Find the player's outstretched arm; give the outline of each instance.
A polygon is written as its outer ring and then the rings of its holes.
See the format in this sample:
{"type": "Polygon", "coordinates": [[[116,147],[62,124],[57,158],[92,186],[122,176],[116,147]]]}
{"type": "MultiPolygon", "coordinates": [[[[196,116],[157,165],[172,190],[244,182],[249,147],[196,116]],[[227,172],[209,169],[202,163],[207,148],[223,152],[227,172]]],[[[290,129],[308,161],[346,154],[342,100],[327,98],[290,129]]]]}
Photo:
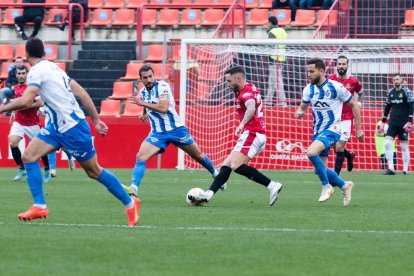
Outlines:
{"type": "Polygon", "coordinates": [[[2,106],[0,106],[0,114],[4,112],[23,109],[30,107],[35,101],[35,99],[38,95],[39,88],[34,86],[31,86],[27,87],[22,97],[20,97],[16,99],[12,102],[6,105],[2,106]]]}
{"type": "Polygon", "coordinates": [[[299,106],[294,115],[295,120],[296,119],[300,119],[304,117],[302,116],[304,116],[309,105],[310,104],[306,104],[303,102],[301,102],[300,106],[299,106]]]}
{"type": "Polygon", "coordinates": [[[347,104],[350,106],[353,112],[354,118],[355,119],[356,133],[357,139],[361,142],[363,141],[364,137],[364,133],[362,129],[361,119],[360,112],[360,107],[358,103],[355,99],[356,98],[352,98],[347,104]]]}

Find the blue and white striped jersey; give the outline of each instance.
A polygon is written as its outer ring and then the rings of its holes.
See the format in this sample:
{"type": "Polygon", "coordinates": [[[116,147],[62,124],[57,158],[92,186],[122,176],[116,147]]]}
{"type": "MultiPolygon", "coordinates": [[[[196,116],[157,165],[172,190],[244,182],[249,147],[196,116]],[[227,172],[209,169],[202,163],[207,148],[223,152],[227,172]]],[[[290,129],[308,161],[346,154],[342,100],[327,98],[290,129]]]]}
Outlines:
{"type": "Polygon", "coordinates": [[[326,81],[320,86],[313,84],[308,84],[303,90],[302,102],[306,104],[312,104],[314,135],[318,135],[325,130],[329,130],[339,134],[341,134],[339,127],[339,123],[341,120],[341,116],[343,104],[349,102],[352,98],[351,93],[340,83],[326,78],[326,81]]]}
{"type": "Polygon", "coordinates": [[[151,90],[147,90],[145,86],[140,91],[143,101],[148,102],[153,104],[157,104],[162,96],[166,96],[169,101],[169,105],[168,110],[166,114],[160,113],[150,109],[145,108],[151,125],[151,132],[163,132],[170,131],[179,127],[183,126],[177,113],[175,107],[175,103],[169,84],[164,81],[160,80],[161,81],[155,81],[154,85],[151,90]]]}
{"type": "Polygon", "coordinates": [[[31,67],[27,77],[27,82],[28,86],[34,86],[39,88],[39,94],[45,104],[47,114],[50,121],[58,132],[63,133],[67,131],[78,124],[79,120],[86,118],[78,103],[69,85],[70,79],[67,74],[54,63],[46,60],[41,60],[31,67]]]}

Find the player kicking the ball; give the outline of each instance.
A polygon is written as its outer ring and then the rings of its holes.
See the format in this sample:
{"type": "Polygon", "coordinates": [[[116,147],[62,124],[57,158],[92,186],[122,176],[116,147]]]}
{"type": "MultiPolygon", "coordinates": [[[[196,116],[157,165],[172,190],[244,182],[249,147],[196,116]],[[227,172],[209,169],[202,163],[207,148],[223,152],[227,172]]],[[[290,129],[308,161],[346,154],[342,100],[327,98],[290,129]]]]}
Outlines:
{"type": "Polygon", "coordinates": [[[266,187],[270,193],[270,207],[276,202],[283,187],[281,183],[274,182],[256,169],[248,165],[249,161],[264,149],[266,141],[265,127],[263,111],[263,105],[259,90],[252,84],[246,81],[245,71],[242,67],[238,66],[230,68],[226,72],[226,79],[228,87],[234,92],[237,97],[236,103],[237,109],[237,113],[240,119],[240,123],[235,130],[235,134],[238,138],[236,146],[223,163],[219,173],[214,180],[209,189],[209,190],[189,199],[193,202],[196,201],[206,202],[210,201],[213,196],[229,178],[232,171],[244,176],[253,181],[266,187]]]}

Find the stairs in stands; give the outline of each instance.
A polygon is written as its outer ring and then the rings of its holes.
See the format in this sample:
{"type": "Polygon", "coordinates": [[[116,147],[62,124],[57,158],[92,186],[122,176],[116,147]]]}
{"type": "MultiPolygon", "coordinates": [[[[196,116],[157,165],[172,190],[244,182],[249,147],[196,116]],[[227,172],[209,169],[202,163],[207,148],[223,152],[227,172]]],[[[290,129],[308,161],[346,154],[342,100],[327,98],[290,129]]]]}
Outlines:
{"type": "Polygon", "coordinates": [[[78,53],[78,59],[74,61],[73,67],[74,68],[68,71],[68,75],[82,85],[88,92],[99,112],[101,100],[105,99],[112,94],[113,83],[126,74],[126,66],[130,60],[136,60],[136,42],[132,41],[84,41],[82,44],[82,49],[78,53]]]}

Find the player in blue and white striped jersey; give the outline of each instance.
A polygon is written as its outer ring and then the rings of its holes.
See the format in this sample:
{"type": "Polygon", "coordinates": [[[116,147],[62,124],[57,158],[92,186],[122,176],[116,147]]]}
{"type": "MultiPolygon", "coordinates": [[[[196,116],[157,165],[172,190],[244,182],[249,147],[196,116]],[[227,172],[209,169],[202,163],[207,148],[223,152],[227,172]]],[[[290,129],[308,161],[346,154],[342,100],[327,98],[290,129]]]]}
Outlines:
{"type": "MultiPolygon", "coordinates": [[[[208,170],[214,178],[218,173],[211,161],[206,155],[202,153],[188,130],[181,121],[175,109],[175,102],[169,84],[164,81],[159,81],[155,79],[153,67],[144,64],[139,71],[140,78],[144,85],[138,96],[130,98],[130,102],[144,107],[144,111],[140,118],[145,122],[149,121],[151,126],[151,131],[148,136],[142,143],[136,157],[136,162],[132,174],[132,183],[130,187],[123,186],[129,193],[137,196],[139,186],[146,170],[146,161],[153,156],[164,152],[166,148],[169,144],[173,144],[181,149],[188,154],[201,165],[208,170]]],[[[221,188],[225,190],[225,183],[221,188]]]]}
{"type": "Polygon", "coordinates": [[[325,64],[321,59],[315,58],[308,61],[307,66],[308,76],[311,83],[304,87],[302,101],[294,116],[297,119],[302,118],[310,104],[312,105],[313,115],[313,135],[312,142],[307,151],[307,156],[313,164],[323,186],[319,202],[323,202],[329,199],[334,191],[333,185],[341,188],[344,195],[343,205],[347,206],[350,204],[353,185],[352,181],[345,181],[338,176],[335,171],[326,168],[325,164],[322,158],[326,159],[331,146],[337,142],[342,134],[339,124],[341,120],[341,116],[343,103],[347,103],[351,108],[355,117],[356,131],[356,136],[361,143],[364,136],[361,126],[360,110],[357,102],[343,85],[338,82],[331,80],[325,78],[325,64]]]}

